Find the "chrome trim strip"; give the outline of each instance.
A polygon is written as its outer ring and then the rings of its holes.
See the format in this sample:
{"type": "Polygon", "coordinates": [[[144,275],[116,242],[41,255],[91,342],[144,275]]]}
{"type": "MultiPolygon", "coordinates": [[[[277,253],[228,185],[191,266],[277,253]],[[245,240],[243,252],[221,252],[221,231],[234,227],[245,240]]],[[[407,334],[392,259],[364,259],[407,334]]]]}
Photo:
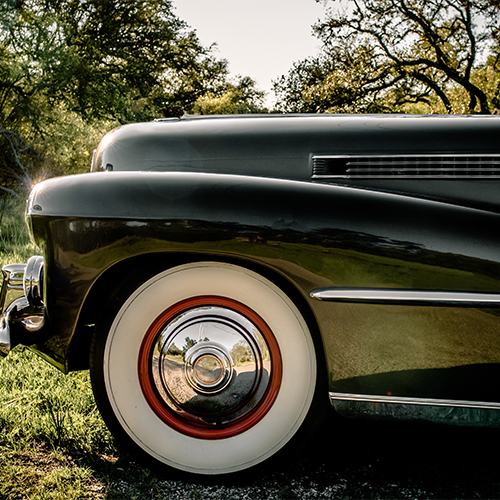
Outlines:
{"type": "Polygon", "coordinates": [[[321,288],[314,290],[310,293],[311,297],[321,301],[366,303],[379,304],[408,305],[437,306],[464,307],[480,307],[487,308],[500,307],[500,294],[469,292],[459,292],[424,290],[365,288],[330,287],[328,288],[321,288]]]}
{"type": "Polygon", "coordinates": [[[416,179],[435,180],[458,179],[469,179],[472,177],[475,179],[500,179],[500,174],[490,175],[437,175],[433,176],[415,175],[388,175],[357,175],[353,176],[347,175],[312,175],[311,179],[315,180],[344,179],[352,178],[361,179],[416,179]]]}
{"type": "Polygon", "coordinates": [[[369,395],[344,393],[328,392],[332,405],[334,401],[351,401],[375,403],[403,404],[427,406],[456,407],[482,409],[500,409],[500,403],[486,402],[479,402],[463,400],[450,400],[442,399],[420,398],[415,398],[392,396],[369,395]]]}
{"type": "Polygon", "coordinates": [[[369,154],[361,155],[344,154],[336,155],[313,155],[313,159],[349,158],[362,159],[366,158],[367,159],[375,158],[380,159],[386,159],[417,158],[455,158],[459,159],[472,158],[500,158],[500,152],[498,153],[471,153],[473,154],[462,153],[452,154],[454,153],[444,154],[435,153],[397,154],[379,154],[373,155],[369,154]]]}

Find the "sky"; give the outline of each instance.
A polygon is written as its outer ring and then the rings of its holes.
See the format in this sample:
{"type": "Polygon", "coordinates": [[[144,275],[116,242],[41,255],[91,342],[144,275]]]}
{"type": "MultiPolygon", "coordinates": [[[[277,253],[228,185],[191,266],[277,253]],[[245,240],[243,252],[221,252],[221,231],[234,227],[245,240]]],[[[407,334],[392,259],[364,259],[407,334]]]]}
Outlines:
{"type": "Polygon", "coordinates": [[[320,43],[312,34],[312,25],[323,16],[324,6],[314,0],[173,0],[176,15],[195,29],[202,45],[208,46],[215,42],[218,46],[217,56],[228,60],[230,73],[234,75],[249,76],[255,80],[259,89],[268,92],[267,101],[270,106],[274,101],[274,94],[271,90],[273,80],[287,73],[294,61],[298,61],[317,54],[320,43]]]}

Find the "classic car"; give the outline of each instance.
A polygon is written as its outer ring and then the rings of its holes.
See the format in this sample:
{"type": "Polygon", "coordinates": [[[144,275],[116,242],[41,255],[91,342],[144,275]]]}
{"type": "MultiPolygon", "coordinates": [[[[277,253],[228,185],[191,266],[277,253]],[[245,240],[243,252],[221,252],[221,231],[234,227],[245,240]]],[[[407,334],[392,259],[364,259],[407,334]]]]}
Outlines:
{"type": "Polygon", "coordinates": [[[338,115],[187,117],[122,126],[106,135],[95,152],[90,173],[46,180],[32,189],[25,215],[31,236],[41,252],[26,263],[3,266],[0,342],[3,355],[22,344],[65,372],[89,368],[97,405],[110,429],[123,441],[163,464],[193,474],[223,474],[243,471],[284,457],[310,439],[332,407],[343,415],[382,418],[414,418],[442,422],[498,426],[500,412],[500,118],[492,116],[338,115]]]}

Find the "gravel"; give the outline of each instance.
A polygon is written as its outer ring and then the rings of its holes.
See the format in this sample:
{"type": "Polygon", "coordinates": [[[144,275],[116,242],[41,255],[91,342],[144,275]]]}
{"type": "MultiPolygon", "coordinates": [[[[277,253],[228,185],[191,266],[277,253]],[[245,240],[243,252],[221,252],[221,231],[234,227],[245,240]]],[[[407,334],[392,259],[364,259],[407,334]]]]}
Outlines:
{"type": "Polygon", "coordinates": [[[335,420],[316,443],[313,456],[294,463],[274,472],[266,469],[249,474],[244,478],[201,479],[181,476],[174,471],[154,471],[128,457],[121,457],[114,466],[121,474],[114,474],[107,484],[105,499],[174,499],[261,500],[364,498],[500,498],[499,459],[491,454],[499,435],[497,429],[481,429],[387,422],[344,420],[340,423],[335,420]]]}

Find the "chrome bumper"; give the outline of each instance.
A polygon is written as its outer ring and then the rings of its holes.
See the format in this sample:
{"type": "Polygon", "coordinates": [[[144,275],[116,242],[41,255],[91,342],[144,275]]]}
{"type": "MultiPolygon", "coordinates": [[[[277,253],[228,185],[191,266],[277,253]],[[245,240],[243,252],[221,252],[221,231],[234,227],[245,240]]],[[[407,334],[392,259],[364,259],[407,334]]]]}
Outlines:
{"type": "Polygon", "coordinates": [[[3,266],[2,270],[3,276],[3,282],[0,294],[0,355],[6,356],[14,346],[22,343],[24,333],[29,334],[37,332],[44,324],[43,281],[43,257],[35,256],[30,258],[27,264],[11,264],[3,266]]]}

